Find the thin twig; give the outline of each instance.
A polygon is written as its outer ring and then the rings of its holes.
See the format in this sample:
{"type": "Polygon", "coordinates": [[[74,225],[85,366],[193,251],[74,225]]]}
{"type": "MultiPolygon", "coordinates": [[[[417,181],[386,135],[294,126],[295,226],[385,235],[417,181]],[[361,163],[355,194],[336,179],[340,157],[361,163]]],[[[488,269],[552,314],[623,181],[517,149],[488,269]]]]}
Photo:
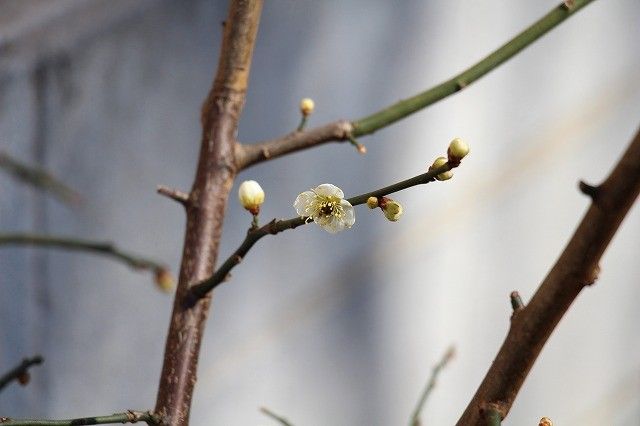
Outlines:
{"type": "Polygon", "coordinates": [[[598,262],[624,218],[640,192],[640,130],[630,145],[606,180],[597,188],[598,196],[592,202],[590,207],[559,258],[528,304],[513,316],[508,334],[484,379],[457,424],[466,426],[483,424],[482,415],[483,408],[489,405],[497,406],[505,418],[525,379],[550,335],[583,288],[594,283],[599,271],[598,262]]]}
{"type": "Polygon", "coordinates": [[[160,422],[159,417],[150,411],[144,411],[144,412],[128,410],[128,411],[111,415],[59,420],[31,419],[12,419],[0,417],[0,425],[5,426],[71,426],[88,425],[107,424],[130,423],[145,422],[149,425],[156,425],[160,422]]]}
{"type": "Polygon", "coordinates": [[[79,239],[68,237],[55,236],[26,233],[13,233],[9,234],[0,234],[0,247],[12,245],[27,245],[43,247],[50,247],[78,251],[91,252],[107,256],[124,263],[130,267],[136,269],[144,269],[151,270],[157,273],[161,271],[167,271],[166,266],[154,260],[123,251],[111,243],[79,239]]]}
{"type": "Polygon", "coordinates": [[[79,193],[46,171],[41,168],[28,165],[13,158],[4,152],[0,152],[0,169],[3,169],[18,179],[24,182],[40,189],[51,193],[61,201],[67,204],[76,206],[82,204],[82,198],[79,193]]]}
{"type": "Polygon", "coordinates": [[[302,132],[296,132],[271,140],[249,145],[239,145],[236,150],[236,161],[239,171],[254,164],[307,148],[333,141],[345,141],[352,137],[364,136],[375,132],[464,89],[523,50],[559,24],[594,0],[575,0],[570,9],[563,2],[502,46],[472,66],[452,78],[410,98],[403,100],[370,115],[351,122],[342,120],[302,132]]]}
{"type": "MultiPolygon", "coordinates": [[[[190,289],[191,300],[187,299],[187,303],[191,304],[205,296],[218,285],[225,280],[232,269],[239,264],[256,242],[266,235],[274,235],[289,229],[294,229],[309,222],[307,217],[296,217],[288,220],[274,220],[259,228],[249,230],[244,240],[241,244],[227,260],[216,270],[212,276],[193,285],[190,289]]],[[[415,186],[428,183],[434,181],[436,176],[452,169],[448,162],[442,166],[428,172],[380,189],[347,199],[352,206],[364,204],[369,197],[381,197],[415,186]]]]}
{"type": "Polygon", "coordinates": [[[42,364],[44,360],[39,354],[31,358],[26,358],[18,365],[0,377],[0,391],[10,383],[15,380],[19,381],[21,385],[26,385],[29,380],[29,368],[33,366],[42,364]]]}
{"type": "Polygon", "coordinates": [[[412,426],[421,426],[420,416],[423,408],[430,394],[436,386],[438,376],[440,373],[455,356],[455,346],[451,345],[447,350],[439,362],[433,367],[431,375],[418,401],[413,413],[409,424],[412,426]]]}
{"type": "Polygon", "coordinates": [[[269,409],[265,407],[261,407],[260,410],[262,413],[278,422],[283,426],[293,426],[293,424],[285,418],[275,413],[269,409]]]}

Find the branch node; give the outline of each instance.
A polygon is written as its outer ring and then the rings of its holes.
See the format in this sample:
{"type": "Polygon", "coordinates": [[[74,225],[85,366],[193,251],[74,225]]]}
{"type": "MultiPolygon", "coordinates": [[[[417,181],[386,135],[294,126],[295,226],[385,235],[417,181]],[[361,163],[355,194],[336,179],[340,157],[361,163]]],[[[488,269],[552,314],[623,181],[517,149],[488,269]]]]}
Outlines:
{"type": "Polygon", "coordinates": [[[583,278],[583,286],[592,286],[596,282],[599,277],[600,270],[600,266],[597,264],[592,268],[587,270],[584,277],[583,278]]]}
{"type": "Polygon", "coordinates": [[[575,6],[575,0],[566,0],[563,2],[563,6],[568,10],[571,11],[575,6]]]}
{"type": "Polygon", "coordinates": [[[598,196],[599,191],[599,187],[588,184],[585,182],[581,180],[579,183],[579,188],[582,193],[588,196],[595,202],[598,196]]]}
{"type": "Polygon", "coordinates": [[[167,197],[185,206],[189,203],[189,194],[163,185],[158,185],[157,190],[159,194],[167,197]]]}
{"type": "Polygon", "coordinates": [[[512,291],[510,295],[511,305],[514,313],[515,313],[522,310],[525,306],[518,292],[519,291],[512,291]]]}
{"type": "Polygon", "coordinates": [[[469,83],[461,79],[456,79],[455,83],[456,83],[457,92],[458,91],[460,91],[467,87],[469,83]]]}

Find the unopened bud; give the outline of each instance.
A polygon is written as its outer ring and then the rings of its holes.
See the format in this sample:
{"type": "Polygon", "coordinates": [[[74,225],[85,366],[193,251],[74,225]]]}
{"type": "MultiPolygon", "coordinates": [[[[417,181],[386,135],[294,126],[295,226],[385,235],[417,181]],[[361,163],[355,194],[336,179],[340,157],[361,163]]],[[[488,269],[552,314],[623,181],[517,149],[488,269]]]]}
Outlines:
{"type": "Polygon", "coordinates": [[[170,271],[166,268],[159,267],[155,271],[155,282],[158,288],[164,292],[169,292],[173,290],[175,283],[175,281],[170,271]]]}
{"type": "Polygon", "coordinates": [[[375,209],[379,205],[377,197],[369,197],[366,202],[367,206],[371,209],[375,209]]]}
{"type": "Polygon", "coordinates": [[[553,426],[553,422],[547,417],[543,417],[543,419],[542,417],[539,423],[539,426],[553,426]]]}
{"type": "Polygon", "coordinates": [[[310,98],[305,98],[301,100],[300,105],[300,110],[303,116],[308,116],[313,113],[315,105],[314,101],[310,98]]]}
{"type": "Polygon", "coordinates": [[[238,194],[240,202],[243,207],[254,215],[259,214],[260,205],[264,202],[265,194],[260,185],[254,180],[243,181],[239,188],[238,194]]]}
{"type": "Polygon", "coordinates": [[[382,207],[385,216],[388,220],[393,222],[398,221],[403,212],[403,208],[401,204],[393,200],[388,199],[382,207]]]}
{"type": "Polygon", "coordinates": [[[31,377],[29,372],[28,371],[24,371],[16,377],[20,385],[25,386],[30,382],[31,377]]]}
{"type": "MultiPolygon", "coordinates": [[[[438,157],[429,169],[430,170],[434,170],[439,168],[443,166],[447,163],[447,158],[443,157],[438,157]]],[[[453,173],[450,169],[449,171],[441,173],[436,176],[436,179],[442,181],[447,180],[453,177],[453,173]]]]}
{"type": "Polygon", "coordinates": [[[469,153],[470,149],[467,143],[463,141],[463,140],[459,138],[454,138],[451,142],[449,146],[448,151],[449,160],[452,162],[458,163],[469,153]]]}

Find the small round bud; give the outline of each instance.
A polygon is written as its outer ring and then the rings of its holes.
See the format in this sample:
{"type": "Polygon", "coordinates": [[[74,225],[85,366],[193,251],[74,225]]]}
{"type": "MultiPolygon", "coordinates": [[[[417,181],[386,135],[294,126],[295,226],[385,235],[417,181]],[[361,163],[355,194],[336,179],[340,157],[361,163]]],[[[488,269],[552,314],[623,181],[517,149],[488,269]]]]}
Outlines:
{"type": "Polygon", "coordinates": [[[359,154],[363,155],[366,154],[367,150],[365,146],[365,145],[358,143],[356,146],[356,148],[359,154]]]}
{"type": "Polygon", "coordinates": [[[154,280],[158,288],[164,292],[169,292],[173,290],[175,283],[175,281],[171,273],[168,269],[160,267],[155,270],[155,275],[154,280]]]}
{"type": "Polygon", "coordinates": [[[382,208],[385,216],[388,220],[393,222],[398,221],[403,212],[403,208],[401,204],[389,198],[382,208]]]}
{"type": "Polygon", "coordinates": [[[371,209],[374,209],[378,207],[379,206],[378,199],[377,197],[369,197],[366,202],[367,206],[371,209]]]}
{"type": "Polygon", "coordinates": [[[300,105],[300,110],[303,116],[308,116],[312,113],[313,113],[315,105],[314,101],[310,98],[305,98],[301,100],[300,105]]]}
{"type": "MultiPolygon", "coordinates": [[[[443,166],[447,163],[447,158],[443,157],[438,157],[429,169],[430,170],[434,170],[439,168],[443,166]]],[[[453,173],[450,169],[449,171],[436,175],[436,179],[442,181],[447,180],[453,177],[453,173]]]]}
{"type": "Polygon", "coordinates": [[[448,154],[450,161],[454,162],[455,161],[459,162],[461,160],[469,153],[470,149],[467,143],[463,141],[463,140],[459,138],[454,138],[451,142],[448,149],[448,154]]]}
{"type": "Polygon", "coordinates": [[[547,417],[543,417],[543,419],[542,417],[539,423],[539,426],[553,426],[553,422],[547,417]]]}
{"type": "Polygon", "coordinates": [[[239,188],[238,194],[240,202],[243,207],[254,215],[258,215],[260,206],[264,201],[265,197],[265,193],[259,184],[253,180],[243,181],[239,188]]]}

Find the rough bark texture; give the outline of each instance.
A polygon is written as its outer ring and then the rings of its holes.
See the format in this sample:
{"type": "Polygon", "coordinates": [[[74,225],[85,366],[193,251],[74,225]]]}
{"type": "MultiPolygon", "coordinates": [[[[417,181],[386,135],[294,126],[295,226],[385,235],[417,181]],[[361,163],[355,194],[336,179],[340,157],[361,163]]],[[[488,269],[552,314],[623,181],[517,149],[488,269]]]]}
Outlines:
{"type": "Polygon", "coordinates": [[[199,161],[194,183],[187,204],[187,226],[179,282],[166,344],[164,361],[155,412],[162,417],[162,424],[175,426],[188,424],[193,389],[196,381],[196,370],[202,335],[210,304],[210,295],[194,305],[184,303],[189,286],[211,275],[216,261],[226,203],[236,173],[235,150],[238,120],[244,103],[254,43],[256,36],[262,5],[262,0],[231,1],[228,18],[224,26],[224,35],[218,68],[213,86],[202,108],[202,121],[203,131],[199,161]]]}
{"type": "Polygon", "coordinates": [[[592,198],[592,204],[563,252],[527,306],[514,312],[509,333],[479,388],[457,424],[466,426],[487,424],[488,420],[485,412],[490,408],[498,409],[502,419],[506,417],[520,388],[547,340],[558,323],[583,288],[594,283],[597,278],[599,270],[598,262],[628,211],[640,192],[640,131],[607,179],[598,188],[581,184],[582,191],[592,198]]]}

